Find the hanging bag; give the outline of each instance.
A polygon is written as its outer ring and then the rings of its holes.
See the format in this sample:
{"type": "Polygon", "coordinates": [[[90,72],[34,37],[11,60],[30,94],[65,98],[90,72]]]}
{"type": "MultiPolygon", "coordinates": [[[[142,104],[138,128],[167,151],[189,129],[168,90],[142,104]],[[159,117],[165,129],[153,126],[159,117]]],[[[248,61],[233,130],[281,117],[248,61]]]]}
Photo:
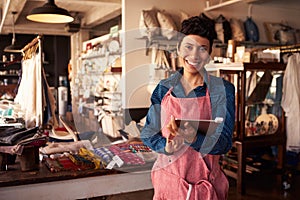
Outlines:
{"type": "Polygon", "coordinates": [[[230,23],[222,14],[218,16],[215,21],[215,28],[217,35],[217,39],[219,39],[223,43],[227,43],[228,41],[228,40],[232,39],[232,32],[230,23]]]}
{"type": "Polygon", "coordinates": [[[257,42],[259,41],[259,32],[258,28],[256,24],[252,19],[251,17],[247,17],[246,22],[245,20],[244,25],[246,36],[246,41],[250,41],[257,42]]]}

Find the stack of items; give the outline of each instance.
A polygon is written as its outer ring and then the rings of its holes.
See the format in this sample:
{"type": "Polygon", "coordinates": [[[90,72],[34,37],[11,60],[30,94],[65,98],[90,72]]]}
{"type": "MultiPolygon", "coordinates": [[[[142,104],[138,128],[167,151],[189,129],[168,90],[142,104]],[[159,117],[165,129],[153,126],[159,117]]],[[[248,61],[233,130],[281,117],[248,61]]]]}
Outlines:
{"type": "Polygon", "coordinates": [[[123,151],[135,153],[142,152],[142,153],[147,152],[152,152],[152,150],[147,146],[142,143],[121,143],[123,144],[119,144],[115,145],[117,146],[123,151]]]}
{"type": "Polygon", "coordinates": [[[48,167],[51,172],[68,171],[81,171],[91,169],[102,169],[103,167],[99,158],[96,157],[92,152],[85,148],[80,148],[78,154],[67,153],[51,155],[50,157],[44,157],[44,161],[46,166],[48,167]]]}
{"type": "Polygon", "coordinates": [[[81,140],[81,141],[62,143],[51,143],[47,146],[40,149],[40,153],[44,155],[43,158],[45,165],[49,168],[51,172],[55,172],[69,170],[81,170],[79,171],[90,169],[108,169],[119,168],[125,166],[140,166],[144,165],[148,162],[154,161],[156,157],[156,153],[152,152],[150,148],[141,142],[129,142],[118,144],[112,144],[108,146],[105,146],[94,148],[88,140],[81,140]]]}
{"type": "Polygon", "coordinates": [[[101,168],[100,162],[91,151],[93,148],[89,140],[82,140],[80,141],[70,142],[66,142],[50,143],[46,146],[39,149],[40,152],[43,156],[43,160],[48,168],[53,172],[73,170],[80,170],[80,171],[88,169],[96,169],[101,168]]]}
{"type": "Polygon", "coordinates": [[[38,169],[39,165],[39,160],[38,151],[39,147],[46,145],[47,137],[43,131],[39,130],[38,127],[29,128],[19,127],[6,127],[2,126],[0,129],[0,161],[1,170],[6,170],[8,164],[14,164],[15,162],[16,154],[19,158],[21,167],[21,171],[28,171],[38,169]],[[10,162],[8,162],[7,158],[11,158],[10,162]]]}
{"type": "Polygon", "coordinates": [[[120,148],[116,145],[112,145],[107,147],[95,148],[94,151],[96,155],[98,155],[105,165],[106,167],[106,169],[112,169],[116,164],[118,167],[122,167],[123,165],[127,166],[134,165],[144,165],[145,163],[144,159],[136,154],[131,152],[125,151],[120,148]]]}

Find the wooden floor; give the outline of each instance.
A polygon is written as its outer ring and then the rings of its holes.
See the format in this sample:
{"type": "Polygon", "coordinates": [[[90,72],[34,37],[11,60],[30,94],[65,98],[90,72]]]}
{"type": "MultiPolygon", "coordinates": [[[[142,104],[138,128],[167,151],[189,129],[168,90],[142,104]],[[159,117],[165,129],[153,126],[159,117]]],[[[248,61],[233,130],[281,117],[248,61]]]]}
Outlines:
{"type": "MultiPolygon", "coordinates": [[[[286,158],[285,169],[281,171],[276,170],[276,158],[267,156],[270,155],[265,153],[261,156],[258,156],[255,160],[261,163],[260,171],[246,175],[246,194],[242,195],[237,192],[237,188],[236,181],[232,178],[228,177],[229,182],[229,186],[228,200],[300,200],[300,154],[288,153],[286,158]],[[284,190],[284,182],[287,183],[284,190]]],[[[148,190],[146,191],[136,192],[104,197],[100,197],[92,198],[94,200],[152,200],[154,191],[152,190],[148,190]]]]}
{"type": "MultiPolygon", "coordinates": [[[[234,179],[229,178],[230,187],[229,192],[228,200],[296,200],[300,199],[300,173],[296,171],[297,172],[292,172],[293,175],[291,179],[290,185],[291,185],[290,189],[286,190],[282,189],[281,174],[277,173],[266,173],[262,174],[250,175],[247,177],[246,186],[246,195],[239,195],[236,191],[236,183],[234,179]]],[[[153,190],[148,190],[146,191],[136,192],[117,195],[105,197],[101,197],[93,198],[91,199],[104,200],[152,200],[153,194],[153,190]]]]}

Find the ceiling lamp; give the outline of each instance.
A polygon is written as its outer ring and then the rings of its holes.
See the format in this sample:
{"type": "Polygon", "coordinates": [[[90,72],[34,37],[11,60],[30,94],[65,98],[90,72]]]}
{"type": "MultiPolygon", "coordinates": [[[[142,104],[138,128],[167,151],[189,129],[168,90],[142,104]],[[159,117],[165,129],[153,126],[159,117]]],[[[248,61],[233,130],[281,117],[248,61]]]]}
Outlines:
{"type": "Polygon", "coordinates": [[[46,3],[41,7],[34,8],[31,12],[26,18],[29,20],[37,22],[46,23],[69,23],[73,21],[74,19],[66,9],[60,8],[55,5],[54,0],[47,0],[47,3],[46,3]]]}
{"type": "Polygon", "coordinates": [[[21,53],[21,47],[16,44],[15,33],[15,22],[14,17],[17,12],[12,12],[12,23],[13,33],[12,44],[4,48],[4,52],[17,53],[21,53]]]}

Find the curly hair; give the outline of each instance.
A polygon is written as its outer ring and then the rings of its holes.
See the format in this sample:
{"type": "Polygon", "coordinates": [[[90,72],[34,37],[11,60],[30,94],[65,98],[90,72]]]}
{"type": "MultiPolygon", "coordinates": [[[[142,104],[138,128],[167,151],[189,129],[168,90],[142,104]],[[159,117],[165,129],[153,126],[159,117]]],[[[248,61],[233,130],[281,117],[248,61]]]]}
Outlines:
{"type": "Polygon", "coordinates": [[[180,32],[185,35],[197,35],[208,39],[210,43],[210,51],[211,51],[214,39],[218,38],[217,37],[217,34],[215,30],[214,24],[212,20],[203,17],[197,16],[193,16],[188,19],[184,20],[181,25],[182,28],[181,28],[180,32]]]}

